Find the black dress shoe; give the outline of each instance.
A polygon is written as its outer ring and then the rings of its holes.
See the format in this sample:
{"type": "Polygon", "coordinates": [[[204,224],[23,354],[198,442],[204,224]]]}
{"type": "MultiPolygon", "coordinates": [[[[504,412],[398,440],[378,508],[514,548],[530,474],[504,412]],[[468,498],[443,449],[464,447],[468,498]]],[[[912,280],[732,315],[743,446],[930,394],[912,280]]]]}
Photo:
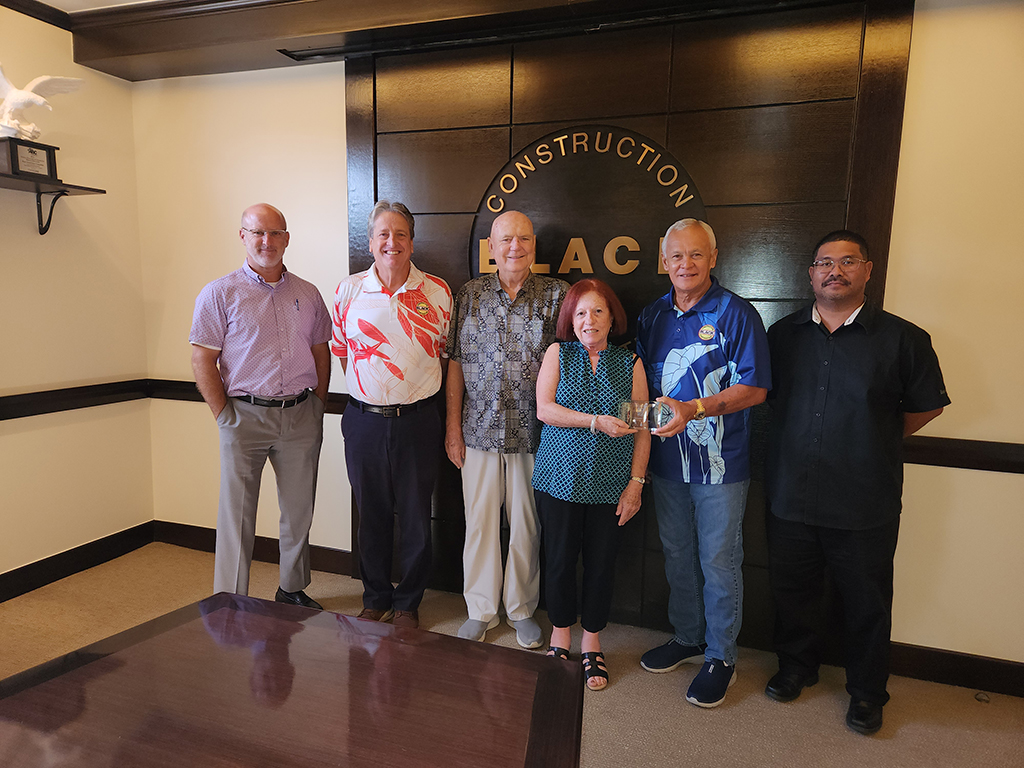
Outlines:
{"type": "Polygon", "coordinates": [[[779,670],[769,681],[765,689],[765,695],[779,702],[789,702],[798,698],[803,688],[815,685],[819,679],[817,672],[807,673],[790,670],[779,670]]]}
{"type": "Polygon", "coordinates": [[[279,587],[274,598],[276,602],[294,604],[323,611],[322,605],[309,597],[301,590],[294,592],[288,592],[279,587]]]}
{"type": "Polygon", "coordinates": [[[852,730],[865,735],[873,734],[881,728],[883,720],[883,705],[851,697],[851,700],[846,719],[846,723],[852,730]]]}

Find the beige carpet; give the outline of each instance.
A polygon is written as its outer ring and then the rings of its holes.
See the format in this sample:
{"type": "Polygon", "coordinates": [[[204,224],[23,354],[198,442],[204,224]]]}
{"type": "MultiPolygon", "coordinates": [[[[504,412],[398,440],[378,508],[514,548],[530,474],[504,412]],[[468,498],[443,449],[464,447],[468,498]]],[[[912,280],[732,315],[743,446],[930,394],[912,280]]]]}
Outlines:
{"type": "MultiPolygon", "coordinates": [[[[668,638],[662,633],[613,624],[602,635],[613,683],[604,692],[586,693],[582,765],[586,768],[629,768],[633,766],[915,766],[1024,768],[1024,699],[995,694],[976,700],[976,691],[897,677],[890,681],[891,703],[885,707],[885,726],[875,737],[865,737],[847,731],[843,720],[847,703],[841,669],[824,668],[819,683],[791,704],[778,704],[762,695],[765,683],[774,670],[774,657],[762,652],[741,649],[737,681],[721,708],[703,711],[684,702],[685,689],[697,668],[690,665],[670,674],[653,675],[638,667],[641,653],[668,638]]],[[[207,596],[212,582],[213,555],[163,544],[152,544],[114,561],[0,604],[0,679],[207,596]]],[[[352,614],[361,609],[360,582],[341,576],[316,572],[308,592],[330,611],[352,614]]],[[[429,591],[420,610],[424,629],[453,635],[465,617],[462,596],[429,591]]],[[[277,583],[276,565],[253,564],[251,595],[272,599],[277,583]]],[[[503,624],[488,634],[488,641],[515,648],[513,631],[503,624]]]]}

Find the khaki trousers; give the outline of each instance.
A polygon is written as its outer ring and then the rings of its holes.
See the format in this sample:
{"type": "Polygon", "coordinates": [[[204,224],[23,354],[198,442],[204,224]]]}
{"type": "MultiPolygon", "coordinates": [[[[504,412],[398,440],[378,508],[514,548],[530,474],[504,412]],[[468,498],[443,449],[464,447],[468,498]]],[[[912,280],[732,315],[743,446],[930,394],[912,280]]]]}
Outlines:
{"type": "Polygon", "coordinates": [[[466,537],[464,551],[464,591],[469,618],[487,622],[496,616],[502,601],[509,619],[518,620],[531,617],[539,602],[540,572],[539,564],[540,530],[531,482],[535,458],[534,454],[500,454],[467,448],[462,474],[466,514],[466,537]],[[503,570],[500,533],[503,511],[509,527],[508,555],[503,570]]]}

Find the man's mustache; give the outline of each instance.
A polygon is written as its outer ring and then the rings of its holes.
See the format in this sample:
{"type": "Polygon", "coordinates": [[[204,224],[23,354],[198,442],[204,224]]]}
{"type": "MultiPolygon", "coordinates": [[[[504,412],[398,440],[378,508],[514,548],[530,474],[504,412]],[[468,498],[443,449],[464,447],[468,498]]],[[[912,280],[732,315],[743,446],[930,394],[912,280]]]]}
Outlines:
{"type": "Polygon", "coordinates": [[[849,286],[850,282],[843,277],[838,275],[833,275],[828,278],[823,282],[822,286],[826,287],[834,282],[840,282],[842,285],[849,286]]]}

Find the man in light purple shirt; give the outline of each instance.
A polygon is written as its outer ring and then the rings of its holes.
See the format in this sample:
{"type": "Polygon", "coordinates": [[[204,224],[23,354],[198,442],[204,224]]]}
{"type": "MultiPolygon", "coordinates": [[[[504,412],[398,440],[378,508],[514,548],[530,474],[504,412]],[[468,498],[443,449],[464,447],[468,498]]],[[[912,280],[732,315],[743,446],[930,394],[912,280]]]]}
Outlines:
{"type": "Polygon", "coordinates": [[[268,204],[257,204],[244,211],[239,234],[247,253],[243,267],[205,286],[197,299],[190,336],[192,365],[198,388],[214,415],[220,432],[221,481],[216,540],[214,591],[247,594],[260,482],[268,457],[276,474],[280,512],[280,583],[275,600],[319,609],[323,607],[303,592],[310,582],[308,533],[311,526],[324,414],[330,374],[331,321],[318,288],[287,271],[282,260],[290,239],[283,213],[268,204]]]}

